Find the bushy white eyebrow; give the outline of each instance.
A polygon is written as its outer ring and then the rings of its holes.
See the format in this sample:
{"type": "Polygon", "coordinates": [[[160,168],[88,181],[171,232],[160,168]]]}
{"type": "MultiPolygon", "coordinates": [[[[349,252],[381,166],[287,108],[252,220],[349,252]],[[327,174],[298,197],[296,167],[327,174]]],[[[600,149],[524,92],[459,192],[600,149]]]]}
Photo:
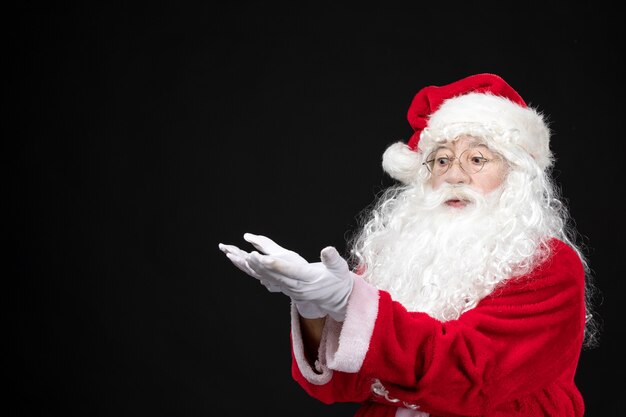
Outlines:
{"type": "MultiPolygon", "coordinates": [[[[470,148],[483,147],[488,151],[492,153],[494,153],[494,151],[488,147],[488,146],[485,142],[478,140],[472,140],[467,143],[467,148],[469,149],[470,148]]],[[[433,152],[437,152],[440,150],[445,149],[450,151],[454,153],[452,148],[448,145],[448,143],[452,143],[455,141],[450,141],[435,148],[433,152]]]]}

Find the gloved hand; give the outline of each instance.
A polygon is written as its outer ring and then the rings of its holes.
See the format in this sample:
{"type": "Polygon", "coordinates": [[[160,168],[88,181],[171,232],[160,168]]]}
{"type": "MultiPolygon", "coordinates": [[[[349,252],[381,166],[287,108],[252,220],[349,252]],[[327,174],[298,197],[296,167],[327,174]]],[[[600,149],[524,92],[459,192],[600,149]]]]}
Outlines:
{"type": "Polygon", "coordinates": [[[279,287],[282,292],[292,298],[296,303],[311,302],[318,306],[322,312],[327,313],[337,321],[344,321],[346,312],[348,300],[353,288],[353,274],[350,270],[346,260],[342,258],[335,248],[330,246],[323,249],[320,254],[321,262],[304,264],[300,262],[294,262],[267,255],[262,255],[255,252],[251,253],[247,261],[247,266],[253,271],[279,287]]]}
{"type": "MultiPolygon", "coordinates": [[[[289,262],[303,265],[309,263],[296,252],[283,248],[272,240],[264,236],[247,233],[243,235],[245,240],[250,243],[258,250],[264,254],[289,262]]],[[[257,279],[271,292],[281,292],[281,287],[271,279],[253,270],[248,264],[248,260],[251,254],[233,245],[225,245],[220,243],[219,247],[237,268],[257,279]]],[[[325,317],[326,313],[322,312],[314,303],[306,301],[299,301],[293,300],[301,316],[311,319],[325,317]]],[[[252,253],[260,255],[257,251],[252,253]]]]}

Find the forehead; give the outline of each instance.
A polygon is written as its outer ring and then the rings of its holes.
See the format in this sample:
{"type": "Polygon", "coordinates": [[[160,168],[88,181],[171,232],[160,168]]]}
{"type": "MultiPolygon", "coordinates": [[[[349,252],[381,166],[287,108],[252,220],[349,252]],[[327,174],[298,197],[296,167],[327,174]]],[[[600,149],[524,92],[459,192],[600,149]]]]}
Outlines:
{"type": "Polygon", "coordinates": [[[440,142],[434,150],[447,149],[454,151],[459,150],[464,150],[470,148],[480,147],[482,151],[483,150],[489,150],[489,148],[484,140],[480,138],[472,136],[466,135],[462,135],[455,138],[440,142]]]}

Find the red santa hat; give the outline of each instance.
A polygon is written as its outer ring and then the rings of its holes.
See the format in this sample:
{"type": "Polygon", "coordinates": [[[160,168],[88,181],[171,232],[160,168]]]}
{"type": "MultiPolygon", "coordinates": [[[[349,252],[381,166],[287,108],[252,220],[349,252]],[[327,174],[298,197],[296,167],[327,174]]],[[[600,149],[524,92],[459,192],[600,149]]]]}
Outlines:
{"type": "Polygon", "coordinates": [[[507,157],[521,150],[529,154],[540,169],[545,169],[552,164],[553,158],[549,147],[550,131],[541,113],[527,105],[520,95],[502,78],[494,74],[484,73],[470,76],[443,86],[428,86],[420,90],[415,96],[408,110],[407,118],[414,131],[408,143],[398,142],[388,147],[383,156],[383,169],[392,177],[406,183],[413,181],[421,164],[416,164],[416,154],[426,155],[441,142],[465,134],[481,137],[487,144],[507,157]]]}

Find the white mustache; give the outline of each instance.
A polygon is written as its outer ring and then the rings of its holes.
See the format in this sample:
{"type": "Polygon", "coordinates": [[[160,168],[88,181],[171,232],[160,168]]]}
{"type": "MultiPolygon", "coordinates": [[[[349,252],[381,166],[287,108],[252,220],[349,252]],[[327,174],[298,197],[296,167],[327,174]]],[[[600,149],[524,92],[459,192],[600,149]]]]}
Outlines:
{"type": "Polygon", "coordinates": [[[469,201],[475,203],[478,197],[475,191],[470,189],[466,186],[448,186],[447,188],[442,190],[442,193],[445,198],[444,202],[445,201],[453,199],[464,200],[469,201]]]}
{"type": "Polygon", "coordinates": [[[440,187],[426,194],[426,200],[429,202],[425,205],[432,207],[436,207],[449,200],[464,200],[474,204],[485,201],[485,197],[480,193],[463,184],[459,185],[443,184],[440,187]]]}

